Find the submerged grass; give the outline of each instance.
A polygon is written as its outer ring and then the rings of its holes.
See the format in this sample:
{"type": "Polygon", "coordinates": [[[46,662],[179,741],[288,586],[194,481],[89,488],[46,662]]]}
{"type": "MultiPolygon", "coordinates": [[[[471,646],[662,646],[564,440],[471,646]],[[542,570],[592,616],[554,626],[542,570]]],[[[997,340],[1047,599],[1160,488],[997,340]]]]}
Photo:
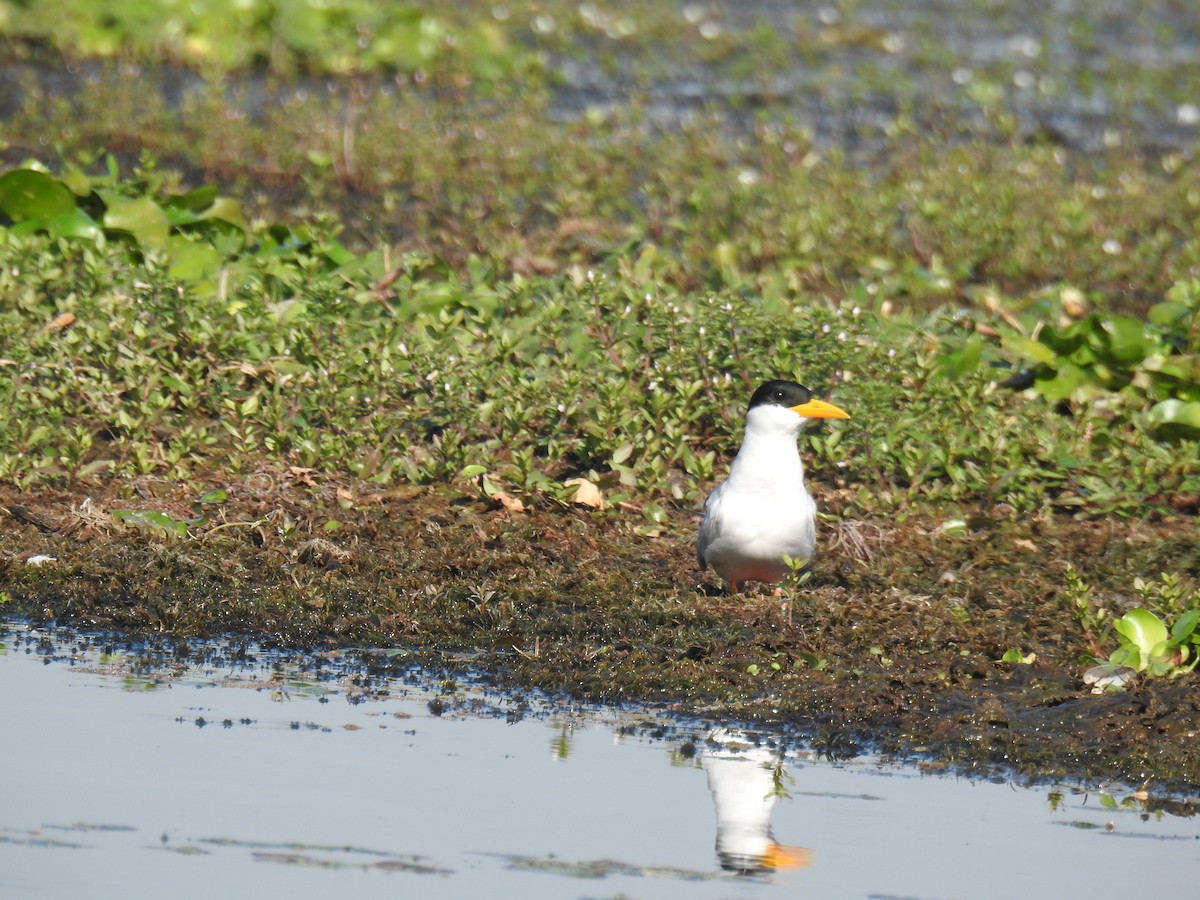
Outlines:
{"type": "MultiPolygon", "coordinates": [[[[1191,681],[1144,685],[1120,699],[1084,696],[1076,671],[1089,648],[1067,602],[1067,571],[1079,571],[1117,615],[1131,606],[1138,576],[1200,576],[1200,448],[1182,413],[1168,428],[1150,409],[1163,378],[1184,404],[1197,351],[1186,319],[1142,339],[1136,361],[1109,339],[1105,316],[1195,294],[1200,170],[1188,152],[1145,153],[1121,143],[1087,156],[1044,136],[1022,140],[1003,95],[976,87],[970,110],[893,111],[879,153],[846,154],[770,103],[738,130],[715,108],[665,130],[654,120],[648,50],[629,99],[561,115],[542,69],[528,69],[530,90],[461,69],[452,55],[411,72],[317,83],[277,58],[251,78],[167,69],[136,79],[128,66],[163,60],[144,47],[51,97],[31,70],[3,134],[8,161],[50,168],[55,178],[31,179],[71,208],[64,221],[0,195],[0,509],[0,609],[94,626],[187,635],[236,630],[286,644],[407,644],[443,662],[466,656],[513,682],[610,700],[653,698],[711,714],[802,723],[832,746],[866,740],[1055,772],[1057,767],[1184,780],[1200,772],[1188,723],[1197,701],[1191,681]],[[818,566],[787,612],[771,597],[721,597],[692,567],[695,509],[736,447],[745,399],[760,379],[795,377],[844,406],[853,418],[806,433],[801,444],[826,520],[818,566]],[[1058,394],[1009,386],[1049,325],[1066,334],[1086,318],[1093,380],[1058,394]],[[604,510],[573,503],[578,476],[600,487],[604,510]],[[186,193],[210,180],[222,191],[186,193]]],[[[796,37],[713,25],[701,9],[682,57],[745,69],[745,84],[798,51],[796,37]]],[[[588,58],[600,21],[620,33],[620,11],[598,3],[558,18],[578,31],[546,31],[532,7],[515,4],[507,28],[551,58],[588,58]]],[[[890,53],[889,34],[825,21],[813,64],[843,52],[890,53]]],[[[650,5],[630,10],[636,35],[669,33],[650,5]]],[[[1085,367],[1064,349],[1043,371],[1085,367]]],[[[922,38],[933,68],[954,66],[922,38]]],[[[304,72],[341,71],[311,60],[304,72]]]]}

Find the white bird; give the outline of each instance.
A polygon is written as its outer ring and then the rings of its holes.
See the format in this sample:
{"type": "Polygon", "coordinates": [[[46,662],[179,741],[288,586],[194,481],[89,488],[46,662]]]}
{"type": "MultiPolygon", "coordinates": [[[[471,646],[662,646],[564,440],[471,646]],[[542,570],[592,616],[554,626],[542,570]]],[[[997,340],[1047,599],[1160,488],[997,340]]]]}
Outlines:
{"type": "Polygon", "coordinates": [[[762,384],[753,394],[747,412],[744,440],[730,467],[728,478],[709,494],[698,536],[697,559],[702,569],[711,565],[733,592],[748,580],[776,584],[790,571],[783,557],[806,561],[813,556],[816,536],[816,505],[805,486],[803,468],[796,441],[808,418],[849,418],[848,412],[814,397],[809,389],[792,381],[774,380],[762,384]]]}

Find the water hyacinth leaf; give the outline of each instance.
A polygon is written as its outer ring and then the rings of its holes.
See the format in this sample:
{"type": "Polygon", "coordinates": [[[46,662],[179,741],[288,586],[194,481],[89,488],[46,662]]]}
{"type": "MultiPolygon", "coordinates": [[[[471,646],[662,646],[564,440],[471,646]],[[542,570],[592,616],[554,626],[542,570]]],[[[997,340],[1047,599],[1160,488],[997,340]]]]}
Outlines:
{"type": "Polygon", "coordinates": [[[189,240],[181,235],[172,235],[168,241],[169,273],[172,277],[187,281],[195,281],[209,277],[218,271],[223,261],[221,255],[210,245],[189,240]]]}
{"type": "Polygon", "coordinates": [[[165,249],[168,244],[170,224],[162,208],[155,202],[147,198],[133,199],[115,198],[109,203],[104,216],[104,224],[106,228],[127,232],[131,234],[140,247],[147,249],[165,249]]]}
{"type": "Polygon", "coordinates": [[[241,204],[229,197],[217,197],[215,187],[210,189],[202,188],[181,197],[172,197],[163,204],[163,211],[172,227],[183,227],[207,221],[222,221],[243,232],[247,230],[241,204]],[[204,201],[202,205],[197,205],[200,201],[204,201]]]}
{"type": "Polygon", "coordinates": [[[1078,388],[1091,380],[1087,372],[1077,366],[1064,362],[1051,377],[1036,379],[1037,390],[1052,403],[1070,399],[1078,388]]]}
{"type": "Polygon", "coordinates": [[[1142,668],[1159,645],[1169,640],[1169,632],[1162,620],[1149,610],[1142,608],[1135,608],[1114,623],[1114,628],[1129,644],[1140,652],[1142,665],[1137,668],[1142,668]]]}
{"type": "Polygon", "coordinates": [[[1058,360],[1055,352],[1043,342],[1030,339],[1015,333],[1003,334],[1001,341],[1002,347],[1010,351],[1019,358],[1028,362],[1052,366],[1058,360]]]}
{"type": "Polygon", "coordinates": [[[91,178],[84,172],[73,166],[69,166],[61,173],[60,178],[64,185],[78,197],[85,197],[91,194],[93,187],[91,178]]]}
{"type": "Polygon", "coordinates": [[[1113,357],[1119,362],[1128,364],[1139,362],[1154,352],[1158,345],[1153,337],[1147,333],[1147,329],[1141,320],[1128,316],[1115,316],[1101,322],[1101,327],[1108,336],[1109,349],[1113,357]]]}
{"type": "Polygon", "coordinates": [[[17,169],[0,177],[0,210],[14,222],[32,221],[45,222],[74,210],[76,206],[75,197],[67,186],[57,179],[45,173],[29,169],[17,169]]]}
{"type": "Polygon", "coordinates": [[[183,194],[172,197],[166,204],[168,209],[184,209],[198,212],[207,208],[217,199],[217,189],[215,185],[206,185],[183,194]]]}
{"type": "Polygon", "coordinates": [[[200,215],[201,220],[220,220],[235,226],[244,232],[247,228],[241,204],[229,197],[217,197],[200,215]]]}
{"type": "Polygon", "coordinates": [[[1147,311],[1147,319],[1151,324],[1165,328],[1171,328],[1193,314],[1193,310],[1185,304],[1167,300],[1154,305],[1147,311]]]}
{"type": "Polygon", "coordinates": [[[1152,430],[1170,429],[1194,436],[1200,435],[1200,401],[1187,402],[1172,397],[1154,405],[1146,415],[1152,430]]]}
{"type": "Polygon", "coordinates": [[[88,240],[99,243],[103,242],[104,237],[103,230],[97,222],[83,210],[78,208],[74,208],[64,213],[56,216],[46,223],[47,232],[54,238],[72,238],[88,240]]]}

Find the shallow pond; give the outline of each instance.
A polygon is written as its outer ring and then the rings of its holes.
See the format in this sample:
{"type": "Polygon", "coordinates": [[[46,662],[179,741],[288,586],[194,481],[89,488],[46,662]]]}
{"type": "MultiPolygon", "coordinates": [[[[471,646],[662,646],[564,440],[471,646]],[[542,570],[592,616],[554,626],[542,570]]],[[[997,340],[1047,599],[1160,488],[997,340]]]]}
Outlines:
{"type": "MultiPolygon", "coordinates": [[[[667,720],[640,711],[541,706],[415,671],[385,678],[340,655],[290,657],[222,645],[192,645],[183,661],[172,654],[12,625],[0,631],[0,720],[4,726],[4,764],[0,769],[0,896],[329,896],[352,890],[357,896],[657,897],[1091,897],[1151,882],[1161,895],[1191,895],[1200,866],[1200,817],[1148,811],[1129,788],[1035,787],[928,774],[869,758],[832,762],[787,739],[667,720]]],[[[1200,810],[1186,801],[1173,807],[1176,813],[1200,810]]]]}

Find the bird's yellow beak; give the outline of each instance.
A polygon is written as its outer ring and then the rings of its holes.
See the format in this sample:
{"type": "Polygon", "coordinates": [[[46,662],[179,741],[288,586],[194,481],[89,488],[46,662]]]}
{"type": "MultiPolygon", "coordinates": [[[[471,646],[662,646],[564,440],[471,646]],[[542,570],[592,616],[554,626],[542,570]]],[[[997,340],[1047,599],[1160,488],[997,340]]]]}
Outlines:
{"type": "Polygon", "coordinates": [[[807,402],[790,408],[790,410],[806,418],[850,418],[849,414],[835,405],[816,399],[811,399],[807,402]]]}
{"type": "Polygon", "coordinates": [[[782,869],[805,868],[812,864],[813,852],[807,848],[797,846],[783,845],[771,842],[762,862],[767,869],[782,869]]]}

